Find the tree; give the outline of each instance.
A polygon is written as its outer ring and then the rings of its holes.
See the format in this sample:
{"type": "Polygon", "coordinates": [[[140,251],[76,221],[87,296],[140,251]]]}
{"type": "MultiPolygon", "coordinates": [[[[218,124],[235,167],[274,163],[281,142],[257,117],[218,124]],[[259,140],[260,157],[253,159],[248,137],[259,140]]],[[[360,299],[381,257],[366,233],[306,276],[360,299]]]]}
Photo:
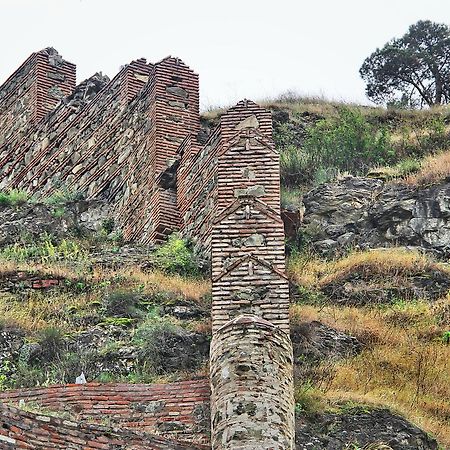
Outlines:
{"type": "Polygon", "coordinates": [[[397,103],[413,107],[431,106],[450,102],[450,29],[447,25],[432,22],[428,20],[419,22],[410,26],[408,31],[402,38],[390,40],[383,48],[377,50],[365,60],[360,69],[360,75],[367,84],[366,89],[367,96],[376,103],[382,104],[397,103]]]}

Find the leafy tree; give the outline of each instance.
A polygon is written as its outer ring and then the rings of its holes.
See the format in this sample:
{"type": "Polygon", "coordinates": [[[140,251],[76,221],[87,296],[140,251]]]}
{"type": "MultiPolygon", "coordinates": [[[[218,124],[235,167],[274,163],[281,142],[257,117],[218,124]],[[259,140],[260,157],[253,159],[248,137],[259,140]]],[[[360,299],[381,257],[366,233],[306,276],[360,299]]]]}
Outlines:
{"type": "Polygon", "coordinates": [[[392,39],[382,48],[377,50],[365,60],[360,70],[360,75],[367,84],[366,91],[368,97],[376,103],[391,103],[414,107],[430,106],[450,102],[450,29],[447,25],[432,22],[428,20],[419,22],[410,26],[408,31],[403,37],[392,39]]]}

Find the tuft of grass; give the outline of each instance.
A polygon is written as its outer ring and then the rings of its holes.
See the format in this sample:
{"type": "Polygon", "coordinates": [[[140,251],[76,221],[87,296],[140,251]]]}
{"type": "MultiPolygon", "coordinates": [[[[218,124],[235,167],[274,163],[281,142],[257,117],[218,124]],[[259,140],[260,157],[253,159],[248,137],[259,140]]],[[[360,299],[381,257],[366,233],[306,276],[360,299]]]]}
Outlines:
{"type": "Polygon", "coordinates": [[[44,235],[40,241],[33,243],[26,244],[22,243],[16,243],[8,246],[0,251],[0,256],[5,259],[20,262],[31,260],[38,261],[43,263],[52,261],[67,260],[78,261],[86,259],[87,253],[78,242],[68,239],[64,239],[57,243],[48,235],[44,235]]]}
{"type": "Polygon", "coordinates": [[[450,269],[445,265],[434,261],[425,255],[413,250],[393,248],[389,249],[379,249],[363,251],[355,251],[340,259],[332,260],[322,259],[313,254],[296,254],[289,262],[288,271],[292,279],[303,287],[320,287],[345,278],[350,274],[356,273],[373,278],[398,278],[433,271],[442,271],[450,274],[450,269]]]}
{"type": "Polygon", "coordinates": [[[24,191],[20,190],[13,189],[5,192],[0,192],[0,205],[9,206],[17,206],[25,203],[30,200],[28,193],[24,191]]]}
{"type": "Polygon", "coordinates": [[[83,200],[84,198],[83,194],[77,191],[70,190],[65,188],[61,188],[53,193],[53,194],[43,199],[43,203],[50,206],[60,207],[73,202],[83,200]]]}
{"type": "Polygon", "coordinates": [[[408,185],[415,187],[420,187],[438,184],[447,180],[450,178],[450,151],[446,151],[444,152],[426,157],[422,162],[420,170],[407,176],[404,182],[408,185]]]}

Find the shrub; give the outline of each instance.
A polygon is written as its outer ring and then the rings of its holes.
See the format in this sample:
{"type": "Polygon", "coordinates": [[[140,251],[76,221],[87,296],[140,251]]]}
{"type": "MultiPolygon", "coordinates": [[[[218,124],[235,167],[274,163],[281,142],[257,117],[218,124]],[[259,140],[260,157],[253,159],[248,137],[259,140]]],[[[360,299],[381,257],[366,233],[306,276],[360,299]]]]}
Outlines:
{"type": "Polygon", "coordinates": [[[64,239],[59,243],[55,243],[53,239],[48,235],[44,235],[41,240],[33,244],[16,243],[6,247],[0,251],[0,255],[7,259],[22,262],[28,260],[39,260],[43,263],[62,260],[82,260],[86,258],[86,253],[82,247],[75,241],[64,239]]]}
{"type": "Polygon", "coordinates": [[[196,369],[200,364],[206,360],[209,345],[206,338],[201,339],[199,335],[188,332],[182,328],[166,320],[155,320],[151,318],[139,327],[136,331],[134,339],[135,343],[139,347],[138,354],[139,358],[145,371],[156,374],[161,374],[179,371],[196,369]]]}
{"type": "Polygon", "coordinates": [[[11,206],[16,206],[28,202],[29,198],[28,194],[24,191],[14,189],[6,192],[0,192],[0,205],[11,206]]]}
{"type": "Polygon", "coordinates": [[[304,150],[315,162],[317,168],[329,168],[359,174],[363,174],[369,168],[375,165],[389,164],[394,158],[394,153],[389,143],[389,135],[385,128],[375,127],[369,123],[359,111],[345,107],[341,107],[338,116],[322,120],[309,130],[305,143],[304,150]]]}
{"type": "Polygon", "coordinates": [[[106,315],[111,316],[127,318],[138,318],[143,314],[138,310],[138,305],[142,298],[141,294],[136,292],[120,291],[110,293],[105,299],[104,302],[104,307],[106,315]]]}
{"type": "Polygon", "coordinates": [[[359,110],[343,106],[338,108],[338,115],[320,120],[306,130],[306,137],[302,149],[294,145],[290,134],[284,139],[279,137],[277,141],[281,149],[280,155],[281,175],[283,184],[290,186],[313,183],[318,184],[329,180],[341,172],[348,172],[361,175],[366,173],[369,168],[378,165],[385,165],[395,162],[395,153],[390,143],[390,138],[387,128],[374,125],[368,122],[359,110]]]}
{"type": "Polygon", "coordinates": [[[165,273],[170,274],[178,274],[184,276],[198,276],[200,272],[192,251],[185,240],[181,238],[178,233],[174,233],[169,237],[168,241],[157,249],[154,255],[154,266],[165,273]]]}
{"type": "Polygon", "coordinates": [[[64,339],[64,335],[62,331],[58,328],[54,327],[48,327],[41,331],[38,338],[38,342],[40,346],[40,350],[39,359],[43,361],[52,361],[56,359],[60,355],[63,350],[65,344],[64,339]]]}

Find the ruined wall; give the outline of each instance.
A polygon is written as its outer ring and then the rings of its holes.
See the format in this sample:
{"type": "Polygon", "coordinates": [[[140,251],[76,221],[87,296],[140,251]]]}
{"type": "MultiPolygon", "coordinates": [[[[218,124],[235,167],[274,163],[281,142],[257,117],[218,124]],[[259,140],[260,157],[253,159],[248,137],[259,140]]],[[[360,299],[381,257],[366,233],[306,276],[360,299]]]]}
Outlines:
{"type": "MultiPolygon", "coordinates": [[[[88,199],[106,199],[112,204],[117,224],[123,228],[125,239],[137,239],[144,243],[160,241],[173,231],[179,229],[180,221],[176,203],[176,188],[159,183],[160,176],[177,160],[176,151],[185,136],[191,133],[196,134],[200,126],[199,117],[198,76],[178,58],[169,57],[153,65],[141,59],[128,64],[109,82],[97,83],[99,76],[93,76],[67,97],[42,121],[37,124],[31,121],[21,127],[22,133],[14,136],[0,148],[0,189],[18,188],[26,191],[38,198],[48,197],[60,190],[78,192],[88,199]],[[87,100],[79,95],[85,85],[96,85],[95,93],[87,100]]],[[[3,85],[0,92],[6,91],[9,85],[3,85]]],[[[22,75],[27,80],[29,73],[22,75]]]]}
{"type": "Polygon", "coordinates": [[[110,424],[122,428],[127,428],[163,436],[167,438],[199,443],[205,443],[209,441],[208,431],[209,427],[209,403],[210,395],[209,384],[207,380],[198,380],[167,384],[144,385],[140,384],[105,384],[91,383],[84,385],[75,385],[55,386],[25,390],[14,390],[0,393],[0,401],[16,406],[22,399],[26,404],[37,404],[42,407],[55,411],[70,413],[77,421],[102,423],[107,419],[110,424]]]}
{"type": "Polygon", "coordinates": [[[180,225],[175,185],[167,186],[160,182],[162,174],[168,170],[177,160],[177,150],[184,138],[189,134],[198,132],[200,126],[199,117],[198,76],[178,58],[168,57],[156,64],[154,74],[151,78],[144,94],[149,104],[149,114],[150,128],[146,142],[146,155],[131,156],[130,164],[132,168],[128,184],[131,201],[125,198],[120,204],[121,211],[126,208],[129,212],[122,221],[125,225],[126,235],[139,238],[144,243],[160,241],[173,231],[179,229],[180,225]]]}
{"type": "MultiPolygon", "coordinates": [[[[39,197],[46,197],[63,188],[83,193],[87,199],[100,199],[108,201],[125,238],[145,243],[160,242],[171,232],[179,229],[194,242],[196,251],[211,261],[212,287],[212,338],[211,383],[213,406],[212,437],[213,449],[293,449],[293,418],[292,351],[289,335],[289,285],[285,274],[284,233],[280,212],[280,186],[279,155],[273,144],[271,113],[246,99],[226,112],[204,146],[199,141],[198,76],[178,58],[168,57],[153,65],[141,59],[125,66],[113,80],[104,84],[86,101],[73,102],[74,97],[65,98],[47,118],[36,125],[27,125],[27,133],[0,149],[2,169],[0,187],[25,189],[39,197]]],[[[177,406],[171,411],[160,405],[160,414],[176,414],[186,401],[176,397],[177,406]]],[[[163,419],[151,411],[145,417],[150,428],[163,419]]],[[[80,398],[87,412],[91,406],[80,398]]],[[[181,421],[186,428],[194,437],[194,431],[181,421]]],[[[112,411],[105,406],[106,415],[112,411]]]]}
{"type": "Polygon", "coordinates": [[[109,428],[104,426],[88,424],[80,424],[67,419],[52,417],[24,411],[8,405],[0,403],[0,448],[4,450],[31,449],[47,450],[51,449],[78,450],[113,450],[127,448],[135,450],[205,450],[208,448],[202,445],[177,442],[144,433],[109,428]]]}
{"type": "Polygon", "coordinates": [[[0,90],[0,147],[22,133],[28,123],[38,123],[47,113],[54,109],[60,100],[71,93],[75,86],[76,70],[75,65],[66,61],[52,48],[47,48],[31,55],[6,81],[0,90]]]}

